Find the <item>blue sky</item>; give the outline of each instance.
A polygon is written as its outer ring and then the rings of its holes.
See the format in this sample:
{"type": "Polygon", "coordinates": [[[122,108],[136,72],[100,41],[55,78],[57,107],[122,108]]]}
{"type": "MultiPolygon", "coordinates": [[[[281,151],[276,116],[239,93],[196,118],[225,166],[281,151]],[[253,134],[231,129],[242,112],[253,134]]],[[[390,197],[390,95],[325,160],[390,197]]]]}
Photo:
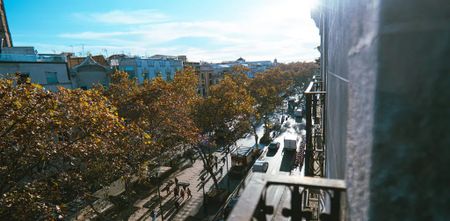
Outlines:
{"type": "Polygon", "coordinates": [[[318,30],[310,17],[309,10],[315,0],[127,0],[74,0],[70,1],[54,0],[4,0],[14,46],[35,46],[40,53],[47,53],[67,51],[79,54],[86,53],[111,55],[117,53],[146,56],[155,54],[186,55],[190,61],[209,61],[216,62],[244,57],[248,60],[272,60],[276,58],[281,62],[302,61],[310,61],[319,56],[315,47],[319,45],[318,30]]]}

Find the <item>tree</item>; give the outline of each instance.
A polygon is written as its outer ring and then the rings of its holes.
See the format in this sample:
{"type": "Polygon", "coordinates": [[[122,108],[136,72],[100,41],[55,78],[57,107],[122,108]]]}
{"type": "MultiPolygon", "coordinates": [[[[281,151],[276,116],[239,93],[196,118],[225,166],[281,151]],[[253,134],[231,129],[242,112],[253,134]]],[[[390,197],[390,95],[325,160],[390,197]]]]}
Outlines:
{"type": "Polygon", "coordinates": [[[157,150],[157,154],[148,160],[152,160],[151,164],[156,165],[172,157],[177,154],[187,146],[196,142],[198,138],[198,131],[192,119],[193,106],[198,98],[196,91],[197,85],[197,79],[192,69],[189,68],[177,73],[172,81],[168,82],[159,77],[149,81],[145,81],[142,85],[138,85],[135,81],[129,80],[124,73],[116,73],[116,79],[112,83],[110,88],[106,93],[113,103],[118,106],[120,116],[126,119],[127,124],[131,125],[135,125],[151,136],[153,141],[152,146],[157,150]]]}
{"type": "Polygon", "coordinates": [[[293,93],[295,89],[298,92],[303,90],[302,86],[308,82],[309,82],[313,75],[319,70],[319,66],[317,63],[313,62],[294,62],[292,63],[286,64],[282,64],[278,66],[282,72],[284,72],[286,77],[292,81],[292,83],[289,88],[290,88],[289,93],[293,93]]]}
{"type": "Polygon", "coordinates": [[[130,105],[131,100],[140,92],[141,88],[137,83],[136,79],[130,79],[127,72],[121,71],[116,70],[111,76],[111,82],[108,89],[104,91],[103,87],[95,89],[102,91],[103,93],[111,102],[118,110],[119,116],[123,117],[127,119],[132,118],[132,111],[130,111],[131,106],[130,105]]]}
{"type": "Polygon", "coordinates": [[[114,107],[110,105],[108,100],[95,90],[86,91],[61,89],[56,94],[43,90],[41,86],[33,84],[16,84],[14,80],[4,80],[0,81],[0,149],[0,215],[0,219],[17,220],[48,220],[54,219],[56,214],[65,212],[67,204],[77,198],[84,198],[91,192],[95,191],[121,177],[129,176],[137,171],[139,164],[132,159],[147,151],[142,143],[152,141],[146,140],[144,134],[136,128],[129,128],[124,126],[124,122],[118,117],[114,107]]]}
{"type": "MultiPolygon", "coordinates": [[[[210,90],[210,96],[200,101],[197,106],[195,117],[196,122],[201,131],[201,133],[209,142],[224,147],[229,154],[229,147],[234,144],[234,142],[245,135],[250,130],[249,118],[253,111],[254,100],[245,87],[241,87],[230,75],[226,75],[220,83],[211,87],[210,90]]],[[[198,148],[200,154],[205,163],[205,167],[211,175],[215,183],[215,187],[218,189],[217,181],[209,165],[208,158],[203,148],[198,148]]]]}
{"type": "Polygon", "coordinates": [[[287,88],[291,82],[286,76],[286,74],[279,69],[275,68],[256,75],[254,79],[253,78],[248,87],[250,92],[256,103],[254,107],[256,109],[252,118],[252,122],[253,132],[255,136],[256,144],[258,144],[258,136],[256,132],[256,129],[260,120],[264,120],[263,121],[265,128],[265,132],[268,133],[270,128],[269,125],[270,122],[269,117],[276,109],[277,107],[281,105],[283,99],[282,95],[287,88]]]}

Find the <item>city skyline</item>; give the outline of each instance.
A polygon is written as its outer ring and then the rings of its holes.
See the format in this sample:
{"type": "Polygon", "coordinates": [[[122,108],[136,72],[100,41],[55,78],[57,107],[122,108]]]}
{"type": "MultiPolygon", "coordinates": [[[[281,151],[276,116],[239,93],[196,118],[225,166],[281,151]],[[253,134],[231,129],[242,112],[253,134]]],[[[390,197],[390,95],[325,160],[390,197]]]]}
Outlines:
{"type": "Polygon", "coordinates": [[[120,53],[143,56],[156,54],[187,55],[189,60],[199,60],[213,62],[236,59],[241,56],[248,60],[272,60],[276,58],[281,62],[304,61],[312,61],[320,55],[316,48],[320,44],[318,30],[310,16],[309,10],[313,4],[312,0],[306,1],[284,0],[276,2],[267,0],[261,1],[251,0],[240,2],[236,0],[228,1],[201,2],[197,0],[179,1],[151,1],[137,0],[132,2],[116,1],[78,1],[74,3],[48,0],[36,2],[20,0],[4,0],[14,46],[33,46],[41,53],[58,53],[63,52],[86,53],[110,55],[120,53]]]}

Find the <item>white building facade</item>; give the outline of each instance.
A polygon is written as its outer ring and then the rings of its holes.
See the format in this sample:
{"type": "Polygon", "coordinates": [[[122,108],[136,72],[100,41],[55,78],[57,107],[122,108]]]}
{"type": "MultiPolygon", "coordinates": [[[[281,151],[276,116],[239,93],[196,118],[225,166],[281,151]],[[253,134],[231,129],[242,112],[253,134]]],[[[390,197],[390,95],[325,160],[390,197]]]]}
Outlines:
{"type": "Polygon", "coordinates": [[[127,72],[131,78],[136,78],[139,83],[142,83],[146,80],[150,80],[156,78],[157,76],[161,76],[163,80],[172,81],[177,71],[181,71],[183,68],[183,62],[185,61],[182,57],[178,56],[170,56],[157,55],[147,58],[132,57],[130,58],[123,58],[118,61],[118,69],[127,72]]]}
{"type": "Polygon", "coordinates": [[[12,47],[10,48],[2,48],[0,55],[0,77],[5,77],[17,74],[30,78],[32,83],[40,84],[46,89],[52,91],[57,91],[59,87],[72,88],[72,83],[69,74],[66,57],[64,55],[54,54],[37,54],[33,47],[12,47]]]}

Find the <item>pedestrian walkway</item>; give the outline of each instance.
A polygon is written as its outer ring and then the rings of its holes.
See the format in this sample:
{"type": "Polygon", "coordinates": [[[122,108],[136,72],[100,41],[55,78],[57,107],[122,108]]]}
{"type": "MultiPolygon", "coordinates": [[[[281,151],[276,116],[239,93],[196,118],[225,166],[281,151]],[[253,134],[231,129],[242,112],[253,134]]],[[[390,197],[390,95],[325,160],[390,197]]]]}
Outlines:
{"type": "MultiPolygon", "coordinates": [[[[184,220],[190,216],[197,214],[203,203],[203,191],[200,179],[199,178],[204,168],[203,163],[201,159],[197,159],[193,164],[192,167],[187,168],[172,175],[170,179],[174,181],[175,176],[178,180],[178,183],[190,183],[189,188],[191,191],[192,197],[188,198],[186,193],[183,200],[178,194],[178,198],[174,196],[174,190],[175,185],[172,185],[169,193],[165,190],[161,190],[162,207],[162,211],[164,215],[164,220],[184,220]],[[176,207],[176,201],[180,204],[178,210],[176,207]]],[[[156,192],[145,198],[138,201],[134,205],[136,211],[129,217],[128,221],[143,221],[152,220],[150,215],[151,211],[151,208],[155,208],[155,212],[157,213],[157,221],[162,220],[158,194],[156,192]]],[[[209,179],[204,187],[206,193],[213,185],[213,180],[209,179]]],[[[213,154],[220,158],[224,155],[220,153],[215,153],[213,154]]],[[[223,175],[227,173],[225,165],[224,167],[223,175]]],[[[219,165],[224,165],[221,161],[219,165]]],[[[183,189],[181,185],[179,189],[183,189]]],[[[164,187],[165,183],[161,186],[164,187]]]]}

